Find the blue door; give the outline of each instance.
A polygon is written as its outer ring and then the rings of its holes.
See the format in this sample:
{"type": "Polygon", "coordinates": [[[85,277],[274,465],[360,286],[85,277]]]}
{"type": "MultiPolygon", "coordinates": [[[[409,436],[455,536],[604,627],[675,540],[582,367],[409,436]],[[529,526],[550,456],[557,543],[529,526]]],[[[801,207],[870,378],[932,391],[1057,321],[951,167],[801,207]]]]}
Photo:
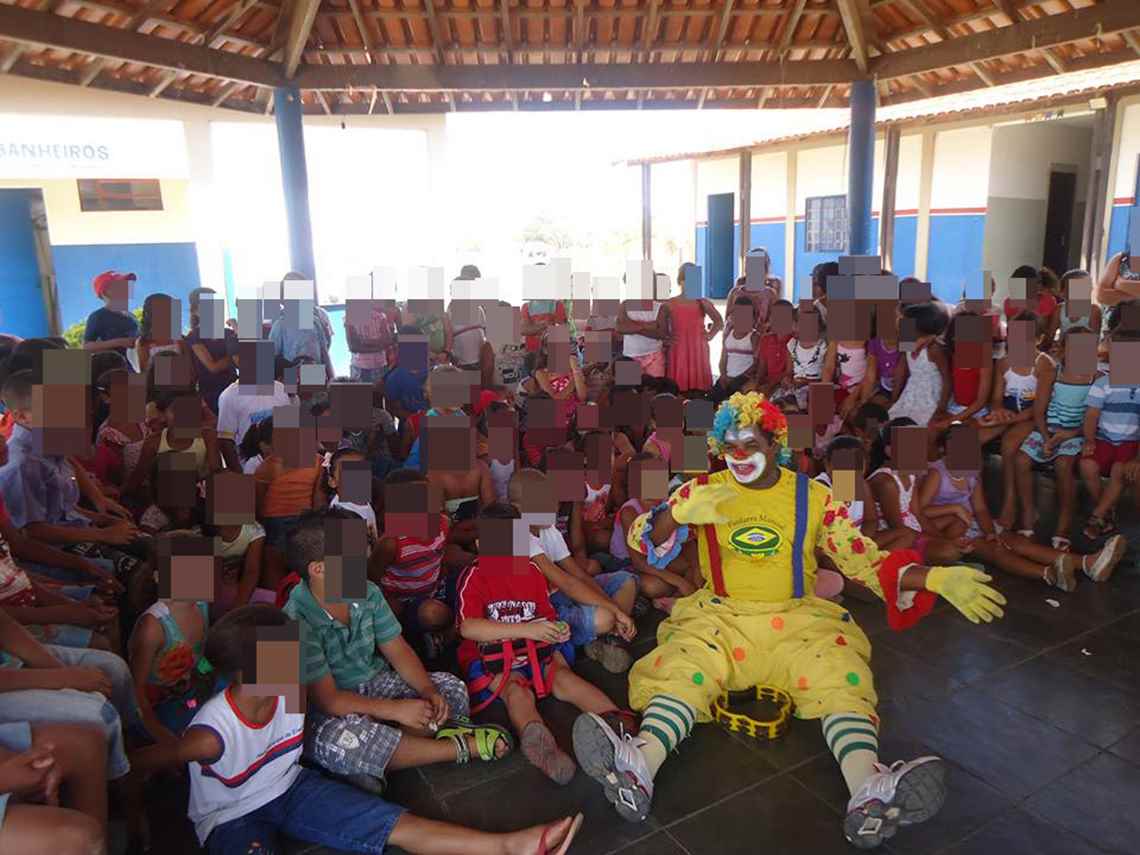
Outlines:
{"type": "Polygon", "coordinates": [[[16,189],[0,189],[0,294],[4,295],[0,303],[0,331],[26,338],[50,335],[50,331],[42,291],[41,280],[29,203],[30,190],[16,189]]]}
{"type": "Polygon", "coordinates": [[[704,265],[706,295],[711,299],[725,299],[734,284],[734,193],[708,195],[708,225],[704,265]]]}

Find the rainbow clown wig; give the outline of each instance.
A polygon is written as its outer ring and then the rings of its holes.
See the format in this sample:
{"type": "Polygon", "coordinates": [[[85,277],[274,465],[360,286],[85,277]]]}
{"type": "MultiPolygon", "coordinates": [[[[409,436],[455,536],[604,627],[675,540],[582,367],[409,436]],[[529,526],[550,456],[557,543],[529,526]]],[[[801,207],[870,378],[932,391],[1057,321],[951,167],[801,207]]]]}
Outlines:
{"type": "Polygon", "coordinates": [[[726,443],[726,435],[729,430],[738,430],[751,426],[756,426],[772,436],[779,445],[787,446],[787,417],[760,392],[736,393],[720,405],[714,417],[712,429],[707,439],[709,447],[713,454],[719,457],[723,455],[726,443]]]}

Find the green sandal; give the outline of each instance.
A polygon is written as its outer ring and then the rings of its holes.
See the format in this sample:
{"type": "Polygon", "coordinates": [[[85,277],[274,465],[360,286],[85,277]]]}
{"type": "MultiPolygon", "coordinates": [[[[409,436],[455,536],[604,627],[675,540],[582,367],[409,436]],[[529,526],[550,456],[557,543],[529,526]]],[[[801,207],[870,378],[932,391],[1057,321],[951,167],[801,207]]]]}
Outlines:
{"type": "Polygon", "coordinates": [[[450,720],[436,732],[435,739],[451,739],[456,745],[457,765],[464,765],[472,758],[467,739],[470,735],[474,737],[479,759],[483,761],[492,761],[500,759],[495,752],[496,747],[501,741],[508,748],[503,757],[511,753],[515,747],[513,738],[508,730],[498,725],[486,724],[479,725],[463,720],[450,720]]]}

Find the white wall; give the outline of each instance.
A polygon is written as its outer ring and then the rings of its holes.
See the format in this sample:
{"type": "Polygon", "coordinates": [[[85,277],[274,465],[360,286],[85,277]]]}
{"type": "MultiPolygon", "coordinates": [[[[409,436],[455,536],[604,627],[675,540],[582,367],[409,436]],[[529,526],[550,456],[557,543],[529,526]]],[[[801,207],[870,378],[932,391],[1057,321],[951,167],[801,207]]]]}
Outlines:
{"type": "Polygon", "coordinates": [[[711,195],[729,193],[733,194],[734,218],[739,219],[740,213],[739,186],[739,156],[734,156],[697,162],[697,220],[701,223],[707,223],[708,214],[707,197],[711,195]]]}
{"type": "Polygon", "coordinates": [[[983,261],[985,268],[993,271],[998,287],[998,296],[1004,296],[1008,278],[1015,268],[1022,264],[1042,265],[1050,173],[1054,171],[1071,171],[1077,174],[1073,231],[1070,235],[1069,264],[1079,256],[1079,238],[1089,171],[1089,159],[1092,136],[1092,128],[1055,121],[1000,126],[994,127],[983,261]]]}
{"type": "Polygon", "coordinates": [[[753,152],[751,163],[751,219],[770,220],[774,218],[785,217],[787,204],[787,155],[783,152],[766,153],[753,152]]]}
{"type": "MultiPolygon", "coordinates": [[[[1116,151],[1117,165],[1114,184],[1110,189],[1113,198],[1120,200],[1120,204],[1132,204],[1136,183],[1138,158],[1140,158],[1140,103],[1133,103],[1124,107],[1119,121],[1121,125],[1121,133],[1116,151]]],[[[1111,210],[1111,199],[1108,206],[1111,210]]]]}

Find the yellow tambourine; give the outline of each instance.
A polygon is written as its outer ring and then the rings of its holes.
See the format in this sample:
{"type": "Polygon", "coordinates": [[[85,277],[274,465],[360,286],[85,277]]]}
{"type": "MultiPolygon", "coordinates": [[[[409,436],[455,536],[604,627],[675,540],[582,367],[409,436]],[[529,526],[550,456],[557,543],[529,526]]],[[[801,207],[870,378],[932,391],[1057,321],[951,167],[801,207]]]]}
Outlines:
{"type": "Polygon", "coordinates": [[[780,738],[787,732],[794,707],[793,701],[789,693],[777,687],[768,685],[757,685],[755,689],[741,692],[722,693],[713,703],[713,716],[715,721],[730,731],[742,733],[755,739],[773,741],[780,738]],[[775,715],[762,719],[754,718],[739,711],[733,711],[732,707],[757,701],[774,707],[775,715]]]}

